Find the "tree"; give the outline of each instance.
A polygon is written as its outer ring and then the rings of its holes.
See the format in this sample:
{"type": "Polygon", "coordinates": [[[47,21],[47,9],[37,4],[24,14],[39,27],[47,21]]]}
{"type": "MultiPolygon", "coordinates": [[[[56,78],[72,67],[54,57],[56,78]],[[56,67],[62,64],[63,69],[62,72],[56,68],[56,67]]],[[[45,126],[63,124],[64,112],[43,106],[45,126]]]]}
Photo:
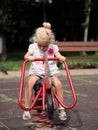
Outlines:
{"type": "MultiPolygon", "coordinates": [[[[64,39],[68,41],[72,40],[76,41],[77,40],[82,40],[87,41],[91,35],[93,37],[90,32],[88,37],[89,27],[89,21],[90,21],[90,28],[91,30],[92,18],[91,21],[90,20],[90,18],[93,14],[95,17],[95,14],[92,10],[92,15],[90,17],[91,5],[96,3],[96,6],[94,5],[97,11],[97,7],[98,7],[95,0],[85,0],[38,0],[0,0],[0,33],[2,33],[5,38],[3,39],[11,37],[10,38],[11,41],[9,43],[9,39],[7,39],[7,46],[10,51],[10,47],[14,47],[12,48],[18,50],[17,47],[21,48],[21,47],[24,43],[24,48],[22,46],[23,51],[28,45],[28,40],[31,35],[32,35],[32,31],[35,30],[36,27],[40,26],[41,23],[48,20],[53,26],[53,31],[55,32],[57,41],[58,40],[64,40],[64,39]],[[60,5],[63,8],[59,9],[60,5]],[[84,7],[84,11],[83,13],[83,9],[84,7]],[[81,23],[83,23],[82,25],[81,27],[81,23]],[[85,21],[84,19],[85,16],[85,21]],[[83,28],[84,26],[84,30],[83,28]]],[[[95,19],[94,17],[93,23],[96,23],[94,27],[96,28],[97,22],[98,18],[96,17],[96,22],[95,19]]],[[[95,31],[96,35],[98,34],[95,31]]],[[[96,15],[97,16],[97,12],[96,15]]]]}
{"type": "Polygon", "coordinates": [[[13,15],[12,17],[12,11],[11,7],[12,3],[11,0],[1,0],[0,3],[1,3],[0,8],[0,29],[4,32],[13,32],[14,33],[15,29],[14,31],[12,27],[13,27],[14,24],[15,26],[15,21],[12,20],[13,15]]]}
{"type": "Polygon", "coordinates": [[[46,5],[49,4],[50,4],[54,1],[52,0],[34,0],[38,3],[42,3],[43,5],[43,21],[46,21],[47,20],[46,11],[46,5]]]}
{"type": "Polygon", "coordinates": [[[3,50],[0,56],[0,60],[6,60],[7,55],[6,54],[6,34],[7,32],[11,32],[12,34],[16,32],[15,31],[13,28],[13,25],[15,25],[15,23],[12,19],[12,17],[11,10],[12,12],[11,7],[11,0],[1,0],[0,3],[1,1],[0,8],[0,36],[2,40],[3,44],[2,42],[3,45],[1,46],[3,47],[2,50],[3,50]]]}
{"type": "Polygon", "coordinates": [[[85,8],[84,9],[85,17],[85,21],[82,25],[84,28],[84,39],[83,39],[85,42],[88,41],[88,36],[89,24],[90,18],[91,4],[91,0],[85,0],[85,5],[84,3],[85,8]]]}
{"type": "MultiPolygon", "coordinates": [[[[8,34],[11,38],[11,39],[13,38],[14,40],[15,34],[18,34],[16,33],[20,31],[17,29],[19,28],[18,23],[22,25],[19,26],[23,26],[21,27],[25,26],[25,28],[30,25],[23,25],[23,23],[27,23],[26,20],[27,20],[26,16],[27,16],[25,13],[26,10],[33,7],[33,8],[37,7],[41,4],[43,9],[43,13],[42,11],[43,17],[43,21],[46,21],[46,6],[47,4],[51,4],[52,2],[52,0],[1,0],[0,3],[0,33],[2,36],[5,42],[6,40],[6,36],[8,36],[8,34]],[[16,16],[17,18],[14,17],[16,16]],[[18,25],[18,28],[17,27],[18,25]]],[[[6,47],[6,42],[3,43],[4,48],[7,48],[6,47]]],[[[22,38],[21,36],[20,40],[22,38]]],[[[5,50],[7,49],[3,49],[5,50]]]]}

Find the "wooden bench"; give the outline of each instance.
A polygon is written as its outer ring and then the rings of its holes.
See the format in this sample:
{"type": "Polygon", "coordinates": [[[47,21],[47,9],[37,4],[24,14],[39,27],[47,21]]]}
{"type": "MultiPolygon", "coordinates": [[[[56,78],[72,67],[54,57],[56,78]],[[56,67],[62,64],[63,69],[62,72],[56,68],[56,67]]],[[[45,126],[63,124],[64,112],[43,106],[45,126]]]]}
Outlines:
{"type": "Polygon", "coordinates": [[[91,41],[85,42],[82,41],[78,42],[73,42],[75,41],[69,42],[63,41],[59,41],[55,43],[58,45],[61,52],[88,52],[93,51],[97,52],[98,50],[98,42],[97,41],[95,42],[96,41],[92,42],[91,41]]]}

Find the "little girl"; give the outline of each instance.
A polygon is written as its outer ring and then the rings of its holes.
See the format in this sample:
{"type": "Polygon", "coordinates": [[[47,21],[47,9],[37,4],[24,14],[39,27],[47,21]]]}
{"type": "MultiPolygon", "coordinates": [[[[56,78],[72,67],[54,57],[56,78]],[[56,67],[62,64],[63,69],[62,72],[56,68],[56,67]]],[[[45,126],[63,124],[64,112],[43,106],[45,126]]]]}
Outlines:
{"type": "MultiPolygon", "coordinates": [[[[48,58],[52,58],[54,57],[59,58],[59,60],[63,62],[66,58],[60,54],[58,46],[53,44],[55,41],[55,37],[51,29],[51,24],[46,22],[44,22],[42,27],[37,28],[33,36],[30,40],[33,43],[29,45],[28,52],[25,54],[24,59],[29,59],[30,61],[34,61],[35,58],[41,58],[44,56],[44,52],[46,54],[48,58]]],[[[37,61],[35,62],[31,62],[31,65],[29,71],[29,77],[26,85],[25,92],[25,107],[29,108],[28,107],[30,106],[32,97],[32,91],[33,87],[37,81],[41,78],[44,78],[44,62],[42,61],[37,61]]],[[[56,92],[59,98],[63,101],[63,90],[61,81],[58,79],[57,75],[59,72],[58,68],[55,61],[49,61],[50,76],[51,78],[52,83],[55,87],[56,88],[56,92]]],[[[65,120],[67,119],[66,112],[65,112],[63,107],[59,104],[59,117],[61,120],[65,120]]],[[[24,111],[23,116],[23,118],[24,120],[31,119],[30,112],[28,111],[24,111]]]]}

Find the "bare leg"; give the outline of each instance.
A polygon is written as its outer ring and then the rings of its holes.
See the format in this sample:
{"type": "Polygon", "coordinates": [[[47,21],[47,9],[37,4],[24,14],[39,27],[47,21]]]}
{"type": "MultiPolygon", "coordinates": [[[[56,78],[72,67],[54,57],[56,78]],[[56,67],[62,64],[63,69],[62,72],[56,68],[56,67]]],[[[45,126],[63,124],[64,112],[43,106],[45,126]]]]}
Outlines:
{"type": "Polygon", "coordinates": [[[25,107],[30,107],[32,97],[33,89],[32,91],[34,84],[35,84],[38,79],[39,81],[39,77],[38,77],[34,75],[30,76],[27,82],[25,90],[25,107]]]}
{"type": "MultiPolygon", "coordinates": [[[[52,82],[56,89],[56,92],[61,101],[63,101],[63,90],[61,81],[55,76],[54,76],[50,79],[52,79],[52,82]]],[[[59,106],[61,107],[60,103],[59,106]]]]}
{"type": "MultiPolygon", "coordinates": [[[[61,101],[63,102],[63,89],[61,81],[55,76],[54,76],[50,79],[52,79],[52,82],[56,89],[56,92],[61,101]]],[[[66,112],[65,111],[63,107],[59,104],[59,118],[62,120],[66,120],[67,118],[66,112]]]]}
{"type": "MultiPolygon", "coordinates": [[[[25,100],[25,107],[30,107],[31,103],[32,96],[33,90],[32,90],[34,85],[39,78],[39,77],[33,75],[31,76],[30,76],[27,82],[25,90],[25,98],[24,96],[25,100]]],[[[23,115],[23,119],[26,120],[32,119],[31,118],[31,116],[29,111],[24,111],[23,115]]]]}

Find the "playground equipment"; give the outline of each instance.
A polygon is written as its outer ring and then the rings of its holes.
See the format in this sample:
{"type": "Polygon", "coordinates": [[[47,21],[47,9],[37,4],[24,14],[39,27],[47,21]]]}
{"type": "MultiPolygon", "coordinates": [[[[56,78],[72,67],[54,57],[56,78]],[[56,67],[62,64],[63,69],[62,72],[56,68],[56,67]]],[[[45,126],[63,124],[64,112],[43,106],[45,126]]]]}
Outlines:
{"type": "Polygon", "coordinates": [[[66,109],[70,109],[73,108],[76,104],[77,103],[77,99],[74,87],[72,81],[70,73],[66,61],[63,62],[63,63],[68,80],[70,88],[72,92],[73,100],[71,104],[69,105],[64,105],[64,103],[60,100],[55,91],[55,90],[52,85],[50,79],[49,74],[49,70],[48,61],[55,60],[55,61],[59,61],[59,59],[57,58],[50,58],[44,57],[46,58],[36,58],[33,62],[39,61],[43,61],[45,64],[45,78],[43,79],[38,80],[34,87],[35,95],[31,105],[29,108],[26,108],[23,104],[22,99],[24,84],[25,72],[26,68],[26,64],[32,61],[26,60],[24,61],[22,66],[20,82],[20,86],[18,99],[18,103],[20,107],[24,110],[29,111],[27,110],[31,110],[33,109],[37,111],[32,115],[35,116],[42,116],[46,118],[34,120],[36,119],[32,120],[32,122],[36,122],[40,123],[47,122],[47,121],[52,119],[53,118],[54,110],[56,110],[57,106],[57,103],[62,104],[60,105],[66,109]]]}

